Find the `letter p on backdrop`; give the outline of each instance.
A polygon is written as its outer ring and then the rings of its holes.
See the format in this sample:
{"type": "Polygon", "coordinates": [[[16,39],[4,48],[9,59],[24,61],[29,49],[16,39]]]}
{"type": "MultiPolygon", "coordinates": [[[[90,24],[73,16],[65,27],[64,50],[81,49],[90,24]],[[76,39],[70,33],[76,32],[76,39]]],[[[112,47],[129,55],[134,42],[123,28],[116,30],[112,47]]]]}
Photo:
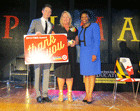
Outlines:
{"type": "Polygon", "coordinates": [[[13,29],[18,26],[19,22],[19,19],[15,16],[8,15],[4,15],[5,18],[6,16],[6,20],[5,31],[5,36],[1,38],[6,39],[12,39],[12,37],[9,37],[9,35],[10,29],[13,29]],[[15,22],[14,26],[13,26],[10,28],[10,18],[14,18],[15,22]]]}

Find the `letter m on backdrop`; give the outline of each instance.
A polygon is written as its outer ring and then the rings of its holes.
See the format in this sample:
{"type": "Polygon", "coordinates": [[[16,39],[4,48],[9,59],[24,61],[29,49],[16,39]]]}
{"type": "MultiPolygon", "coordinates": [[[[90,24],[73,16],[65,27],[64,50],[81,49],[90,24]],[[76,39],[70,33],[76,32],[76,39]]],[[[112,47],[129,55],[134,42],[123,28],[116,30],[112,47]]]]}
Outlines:
{"type": "Polygon", "coordinates": [[[6,20],[5,31],[5,36],[1,38],[6,39],[12,39],[12,37],[9,37],[9,35],[10,29],[13,29],[18,26],[19,22],[19,19],[15,16],[8,15],[4,15],[5,18],[6,16],[6,20]],[[13,26],[10,28],[10,18],[14,18],[15,22],[14,26],[13,26]]]}

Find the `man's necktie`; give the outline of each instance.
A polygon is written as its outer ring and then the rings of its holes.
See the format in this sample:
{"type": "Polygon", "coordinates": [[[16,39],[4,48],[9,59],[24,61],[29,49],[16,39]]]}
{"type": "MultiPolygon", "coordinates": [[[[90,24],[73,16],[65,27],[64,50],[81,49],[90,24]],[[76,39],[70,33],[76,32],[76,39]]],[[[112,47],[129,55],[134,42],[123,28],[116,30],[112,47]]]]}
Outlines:
{"type": "Polygon", "coordinates": [[[47,34],[47,21],[45,21],[45,34],[47,34]]]}

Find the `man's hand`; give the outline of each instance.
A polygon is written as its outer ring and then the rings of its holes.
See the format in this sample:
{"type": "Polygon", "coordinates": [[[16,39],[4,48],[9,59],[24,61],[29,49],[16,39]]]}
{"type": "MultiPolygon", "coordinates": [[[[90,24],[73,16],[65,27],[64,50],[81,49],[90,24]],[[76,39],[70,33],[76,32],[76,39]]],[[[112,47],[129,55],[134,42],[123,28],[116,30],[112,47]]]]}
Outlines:
{"type": "Polygon", "coordinates": [[[34,34],[39,35],[43,35],[38,31],[34,34]]]}

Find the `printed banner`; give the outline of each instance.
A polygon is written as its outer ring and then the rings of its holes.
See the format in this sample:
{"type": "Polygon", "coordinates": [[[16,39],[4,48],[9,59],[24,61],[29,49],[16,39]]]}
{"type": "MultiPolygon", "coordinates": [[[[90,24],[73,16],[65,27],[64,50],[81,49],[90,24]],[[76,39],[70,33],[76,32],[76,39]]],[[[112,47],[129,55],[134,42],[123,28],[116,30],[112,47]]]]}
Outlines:
{"type": "Polygon", "coordinates": [[[51,63],[55,63],[68,62],[68,55],[67,38],[67,34],[49,34],[45,35],[24,35],[24,46],[25,60],[25,64],[38,64],[51,63]]]}
{"type": "MultiPolygon", "coordinates": [[[[116,82],[117,74],[114,73],[114,71],[104,71],[106,70],[100,72],[102,73],[98,75],[96,75],[96,79],[95,83],[103,83],[104,85],[104,83],[108,84],[112,84],[116,83],[116,82]]],[[[120,84],[126,84],[126,82],[122,81],[118,81],[117,83],[120,84]]]]}

